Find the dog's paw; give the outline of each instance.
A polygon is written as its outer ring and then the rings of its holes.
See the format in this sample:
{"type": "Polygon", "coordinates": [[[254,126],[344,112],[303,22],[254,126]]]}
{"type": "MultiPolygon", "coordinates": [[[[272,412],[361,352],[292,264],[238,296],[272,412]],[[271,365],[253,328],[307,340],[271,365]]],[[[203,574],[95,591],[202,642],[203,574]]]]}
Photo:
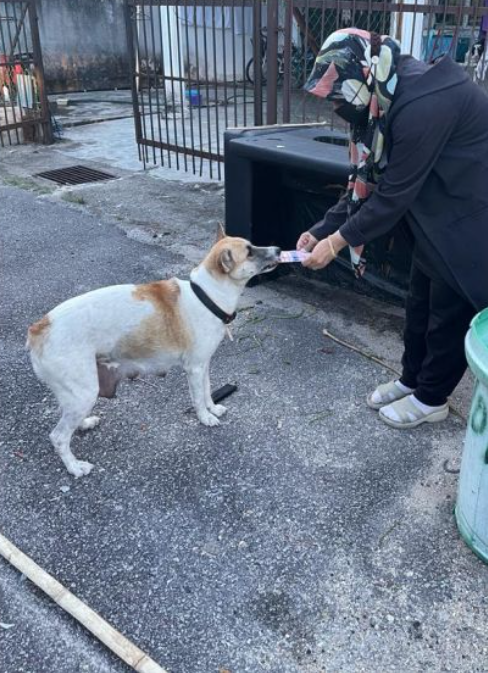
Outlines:
{"type": "Polygon", "coordinates": [[[99,425],[100,421],[100,417],[96,416],[91,416],[86,418],[82,421],[82,422],[79,427],[81,431],[87,431],[92,429],[99,425]]]}
{"type": "Polygon", "coordinates": [[[93,464],[85,461],[74,460],[76,461],[71,462],[69,466],[67,466],[67,471],[71,474],[76,478],[78,478],[89,474],[93,468],[93,464]]]}
{"type": "Polygon", "coordinates": [[[216,405],[212,405],[209,409],[210,412],[214,415],[219,418],[223,416],[227,411],[227,408],[222,405],[218,404],[216,405]]]}
{"type": "Polygon", "coordinates": [[[216,416],[211,413],[207,411],[204,412],[197,415],[201,423],[209,427],[220,425],[220,421],[219,420],[216,416]]]}

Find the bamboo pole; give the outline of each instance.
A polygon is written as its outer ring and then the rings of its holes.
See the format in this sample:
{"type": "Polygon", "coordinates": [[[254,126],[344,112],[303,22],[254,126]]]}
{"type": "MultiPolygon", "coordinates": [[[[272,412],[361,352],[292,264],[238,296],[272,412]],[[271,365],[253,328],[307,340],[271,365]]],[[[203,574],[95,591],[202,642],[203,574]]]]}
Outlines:
{"type": "Polygon", "coordinates": [[[139,673],[169,673],[113,627],[59,582],[14,545],[0,533],[0,554],[12,565],[29,579],[64,610],[68,613],[122,660],[139,673]]]}

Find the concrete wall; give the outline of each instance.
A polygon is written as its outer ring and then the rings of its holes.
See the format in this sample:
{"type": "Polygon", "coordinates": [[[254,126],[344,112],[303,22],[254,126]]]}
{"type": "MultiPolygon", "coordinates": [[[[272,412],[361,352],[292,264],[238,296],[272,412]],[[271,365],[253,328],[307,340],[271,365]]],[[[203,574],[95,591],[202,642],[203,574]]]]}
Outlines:
{"type": "Polygon", "coordinates": [[[38,0],[38,6],[40,35],[48,92],[112,89],[130,87],[129,72],[129,62],[127,50],[123,9],[123,0],[38,0]]]}

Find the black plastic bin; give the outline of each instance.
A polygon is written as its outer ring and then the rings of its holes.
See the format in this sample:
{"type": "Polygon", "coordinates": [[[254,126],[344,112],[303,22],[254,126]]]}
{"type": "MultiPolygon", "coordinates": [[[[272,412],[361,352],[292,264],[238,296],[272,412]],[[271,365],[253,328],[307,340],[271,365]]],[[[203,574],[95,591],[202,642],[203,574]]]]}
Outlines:
{"type": "MultiPolygon", "coordinates": [[[[299,235],[323,217],[324,213],[336,202],[347,184],[349,166],[347,150],[348,138],[343,134],[326,129],[323,125],[310,126],[232,130],[226,132],[225,143],[226,230],[228,234],[247,238],[257,245],[278,245],[284,249],[294,249],[299,235]]],[[[411,255],[410,241],[405,229],[399,225],[393,233],[370,244],[367,249],[368,270],[364,279],[357,281],[351,270],[348,250],[343,251],[337,263],[313,276],[351,287],[362,293],[384,298],[403,297],[407,286],[411,255]]],[[[300,265],[294,265],[295,270],[304,270],[300,265]]]]}

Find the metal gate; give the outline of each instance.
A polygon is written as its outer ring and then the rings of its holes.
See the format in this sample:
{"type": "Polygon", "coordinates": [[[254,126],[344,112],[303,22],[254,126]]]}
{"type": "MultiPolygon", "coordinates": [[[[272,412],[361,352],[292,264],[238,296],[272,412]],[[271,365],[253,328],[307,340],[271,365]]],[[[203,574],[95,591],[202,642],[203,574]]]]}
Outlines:
{"type": "Polygon", "coordinates": [[[263,103],[260,68],[254,82],[253,61],[260,61],[260,36],[266,9],[258,0],[126,0],[126,18],[129,49],[133,66],[132,83],[136,136],[142,160],[192,171],[197,174],[220,178],[223,155],[223,132],[226,127],[261,125],[263,118],[263,103]]]}
{"type": "Polygon", "coordinates": [[[26,141],[49,143],[53,142],[48,102],[44,84],[44,75],[35,0],[0,0],[0,146],[16,144],[26,141]]]}
{"type": "Polygon", "coordinates": [[[258,126],[263,124],[324,122],[333,128],[335,121],[329,103],[304,93],[303,87],[322,43],[337,28],[353,26],[394,36],[402,43],[402,51],[429,62],[448,52],[483,87],[488,76],[487,51],[484,46],[488,24],[488,0],[441,0],[428,4],[421,0],[398,3],[382,0],[126,0],[127,33],[132,66],[133,98],[136,136],[142,160],[220,179],[223,159],[223,134],[226,128],[258,126]]]}

